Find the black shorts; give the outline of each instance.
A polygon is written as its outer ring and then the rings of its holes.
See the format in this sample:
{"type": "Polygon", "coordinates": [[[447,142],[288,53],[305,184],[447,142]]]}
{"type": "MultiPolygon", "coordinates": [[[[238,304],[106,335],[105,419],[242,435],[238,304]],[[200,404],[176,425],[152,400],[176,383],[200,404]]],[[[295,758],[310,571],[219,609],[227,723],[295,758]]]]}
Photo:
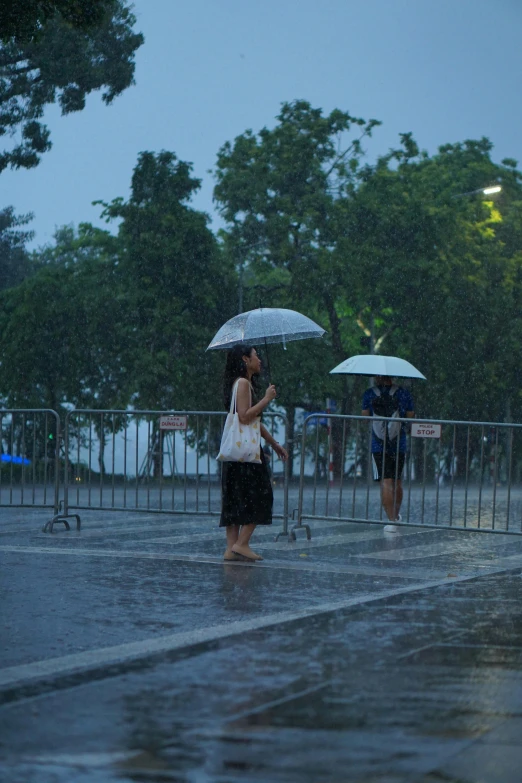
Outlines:
{"type": "Polygon", "coordinates": [[[374,453],[372,454],[377,471],[379,477],[375,480],[390,479],[401,479],[403,469],[405,460],[405,453],[401,452],[397,454],[391,454],[385,453],[383,462],[383,453],[374,453]]]}

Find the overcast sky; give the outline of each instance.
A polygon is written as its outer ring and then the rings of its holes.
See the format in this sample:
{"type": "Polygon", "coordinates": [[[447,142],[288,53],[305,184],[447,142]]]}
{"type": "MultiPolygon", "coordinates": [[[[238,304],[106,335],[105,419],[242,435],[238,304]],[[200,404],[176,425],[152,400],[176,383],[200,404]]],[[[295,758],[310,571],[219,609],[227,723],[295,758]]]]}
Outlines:
{"type": "Polygon", "coordinates": [[[12,204],[18,213],[33,212],[37,246],[51,241],[56,226],[87,221],[100,225],[98,208],[90,202],[128,195],[131,176],[139,151],[173,150],[181,159],[193,162],[195,174],[203,180],[203,187],[193,205],[213,214],[211,170],[219,147],[247,129],[273,125],[281,103],[302,97],[326,112],[339,108],[366,119],[373,117],[384,122],[366,147],[373,158],[397,143],[399,133],[411,131],[421,147],[433,153],[440,144],[485,136],[493,140],[495,161],[510,156],[522,161],[522,105],[521,100],[522,48],[522,0],[262,0],[136,0],[137,29],[145,34],[145,44],[137,53],[136,84],[107,108],[97,96],[90,96],[85,111],[63,118],[53,106],[46,114],[54,147],[35,170],[6,172],[0,177],[0,208],[12,204]]]}

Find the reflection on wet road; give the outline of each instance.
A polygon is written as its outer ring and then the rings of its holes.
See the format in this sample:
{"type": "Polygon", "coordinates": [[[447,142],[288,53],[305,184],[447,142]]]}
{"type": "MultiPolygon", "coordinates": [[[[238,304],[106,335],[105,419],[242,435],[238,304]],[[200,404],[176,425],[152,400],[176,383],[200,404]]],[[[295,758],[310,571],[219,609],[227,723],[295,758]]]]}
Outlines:
{"type": "Polygon", "coordinates": [[[0,533],[3,644],[0,656],[0,775],[8,781],[111,781],[156,780],[197,781],[385,781],[507,783],[520,780],[522,711],[522,631],[520,604],[522,541],[515,537],[415,528],[387,537],[378,526],[314,521],[313,541],[274,542],[271,530],[257,534],[256,547],[266,557],[262,564],[222,564],[223,539],[214,522],[190,518],[88,512],[81,533],[40,534],[39,514],[12,510],[5,514],[0,533]]]}

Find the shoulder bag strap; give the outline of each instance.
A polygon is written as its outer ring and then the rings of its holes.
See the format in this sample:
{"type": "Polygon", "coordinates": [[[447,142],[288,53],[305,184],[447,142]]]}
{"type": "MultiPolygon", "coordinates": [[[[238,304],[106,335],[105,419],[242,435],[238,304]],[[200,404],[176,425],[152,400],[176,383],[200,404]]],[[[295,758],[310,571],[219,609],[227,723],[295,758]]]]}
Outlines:
{"type": "Polygon", "coordinates": [[[232,388],[232,392],[230,410],[230,414],[234,414],[236,413],[236,409],[237,393],[238,383],[240,379],[238,378],[234,383],[232,388]]]}
{"type": "MultiPolygon", "coordinates": [[[[237,412],[237,395],[238,383],[242,378],[240,377],[236,379],[233,385],[231,403],[230,409],[230,413],[233,414],[237,412]]],[[[249,383],[250,391],[250,403],[252,406],[252,384],[247,381],[249,383]]]]}
{"type": "MultiPolygon", "coordinates": [[[[234,383],[232,393],[231,404],[230,409],[230,413],[233,414],[237,412],[237,390],[239,381],[243,378],[239,377],[234,383]]],[[[251,382],[247,381],[249,383],[250,391],[250,404],[252,407],[252,395],[253,387],[251,382]]]]}

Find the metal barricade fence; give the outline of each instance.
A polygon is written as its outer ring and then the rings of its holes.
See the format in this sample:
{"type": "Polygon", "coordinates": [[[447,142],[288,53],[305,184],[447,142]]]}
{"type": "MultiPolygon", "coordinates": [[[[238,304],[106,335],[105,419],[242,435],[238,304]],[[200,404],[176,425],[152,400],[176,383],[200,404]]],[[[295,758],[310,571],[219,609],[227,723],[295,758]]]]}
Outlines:
{"type": "MultiPolygon", "coordinates": [[[[75,516],[78,529],[80,524],[79,510],[122,511],[209,516],[219,516],[221,506],[221,463],[214,458],[218,454],[226,413],[213,411],[162,411],[85,409],[68,412],[65,422],[65,453],[63,487],[64,493],[62,509],[48,525],[51,532],[54,524],[75,516]]],[[[274,518],[282,520],[283,528],[277,537],[288,534],[288,466],[271,453],[269,462],[274,488],[274,518]]],[[[264,424],[274,437],[280,431],[286,438],[287,420],[283,414],[263,414],[264,424]]]]}
{"type": "Polygon", "coordinates": [[[21,507],[50,508],[56,514],[59,508],[60,462],[61,431],[59,417],[55,411],[48,409],[1,409],[0,414],[0,433],[1,443],[0,466],[0,507],[21,507]]]}
{"type": "MultiPolygon", "coordinates": [[[[394,455],[393,508],[397,506],[402,491],[401,519],[393,524],[496,533],[522,534],[522,424],[415,419],[395,419],[404,425],[402,438],[388,439],[385,429],[382,451],[394,455]],[[404,456],[402,480],[398,485],[399,461],[396,457],[402,452],[404,456]]],[[[303,528],[311,539],[311,527],[302,520],[328,520],[389,524],[381,502],[381,488],[372,454],[372,427],[374,421],[391,421],[380,417],[347,416],[330,414],[324,427],[324,413],[311,414],[304,420],[301,441],[299,493],[296,523],[288,535],[295,541],[295,532],[303,528]],[[329,462],[332,454],[334,471],[332,480],[329,462]],[[312,471],[306,469],[311,463],[312,471]]]]}

